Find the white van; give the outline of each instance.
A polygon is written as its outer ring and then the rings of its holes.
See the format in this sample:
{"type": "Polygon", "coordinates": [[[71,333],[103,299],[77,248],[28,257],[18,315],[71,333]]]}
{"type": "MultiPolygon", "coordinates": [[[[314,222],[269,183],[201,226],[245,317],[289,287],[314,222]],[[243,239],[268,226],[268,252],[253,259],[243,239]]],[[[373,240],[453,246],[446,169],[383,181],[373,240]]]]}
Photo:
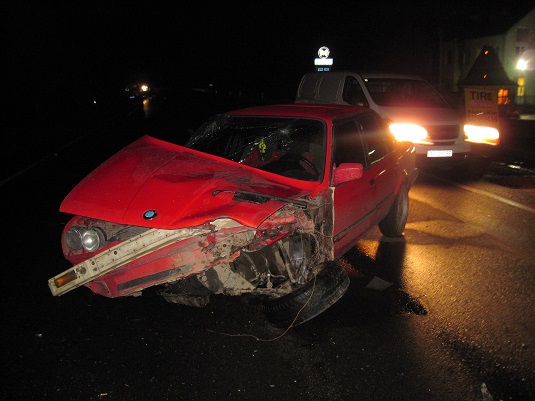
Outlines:
{"type": "Polygon", "coordinates": [[[437,164],[456,165],[468,159],[472,147],[465,139],[464,126],[460,114],[453,109],[430,84],[418,76],[386,73],[364,73],[349,71],[332,71],[324,73],[310,73],[303,76],[298,89],[295,101],[299,103],[330,103],[355,105],[368,107],[374,110],[388,122],[391,131],[399,141],[405,140],[413,142],[416,148],[418,164],[437,164]]]}

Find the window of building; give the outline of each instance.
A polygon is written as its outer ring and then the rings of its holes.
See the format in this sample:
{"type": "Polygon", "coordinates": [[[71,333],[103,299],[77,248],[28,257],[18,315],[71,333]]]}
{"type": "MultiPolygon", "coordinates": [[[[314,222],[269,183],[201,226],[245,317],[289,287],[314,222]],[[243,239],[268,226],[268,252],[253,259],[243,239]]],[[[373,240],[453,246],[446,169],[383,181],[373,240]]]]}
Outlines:
{"type": "Polygon", "coordinates": [[[510,103],[509,94],[509,90],[507,89],[500,89],[498,92],[498,105],[505,105],[510,103]]]}

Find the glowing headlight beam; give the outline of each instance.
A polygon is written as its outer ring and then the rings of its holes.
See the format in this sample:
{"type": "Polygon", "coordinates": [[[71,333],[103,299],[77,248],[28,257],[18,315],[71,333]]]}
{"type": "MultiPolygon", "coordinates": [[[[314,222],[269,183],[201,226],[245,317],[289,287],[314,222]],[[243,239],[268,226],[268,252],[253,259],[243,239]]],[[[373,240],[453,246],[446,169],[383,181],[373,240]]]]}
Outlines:
{"type": "Polygon", "coordinates": [[[484,126],[477,126],[468,124],[464,126],[464,130],[467,138],[467,141],[475,143],[481,143],[493,145],[497,145],[499,142],[499,132],[496,128],[484,126]]]}
{"type": "Polygon", "coordinates": [[[526,70],[528,66],[528,61],[524,59],[519,59],[517,63],[517,64],[516,68],[520,70],[526,70]]]}
{"type": "Polygon", "coordinates": [[[400,123],[393,123],[389,125],[390,130],[394,136],[398,141],[409,141],[415,143],[421,142],[425,142],[428,135],[427,130],[421,126],[416,124],[400,123]]]}

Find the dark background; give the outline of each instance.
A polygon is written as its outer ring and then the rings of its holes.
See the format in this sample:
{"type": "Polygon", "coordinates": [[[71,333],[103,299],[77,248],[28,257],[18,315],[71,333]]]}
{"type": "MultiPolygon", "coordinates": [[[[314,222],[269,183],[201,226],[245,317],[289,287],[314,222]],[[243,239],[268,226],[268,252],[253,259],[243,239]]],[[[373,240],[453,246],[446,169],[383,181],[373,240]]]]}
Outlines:
{"type": "Polygon", "coordinates": [[[321,1],[275,1],[265,2],[236,1],[232,2],[192,1],[171,2],[145,1],[95,1],[86,3],[64,2],[11,1],[2,4],[2,89],[0,117],[3,145],[0,149],[1,184],[37,161],[50,157],[73,140],[112,127],[112,121],[132,111],[132,102],[125,94],[125,86],[142,82],[148,83],[160,97],[172,96],[167,106],[167,127],[135,127],[142,133],[154,133],[155,128],[171,135],[175,130],[185,137],[211,114],[260,103],[292,102],[302,74],[314,70],[313,61],[320,46],[330,47],[335,69],[386,70],[419,74],[436,85],[438,70],[438,48],[441,40],[495,34],[504,31],[534,7],[530,0],[512,0],[431,2],[420,0],[405,2],[321,1]],[[192,88],[213,90],[211,96],[203,96],[192,88]]]}
{"type": "Polygon", "coordinates": [[[322,1],[292,2],[275,0],[267,2],[215,2],[193,1],[171,2],[62,2],[52,5],[47,2],[10,2],[3,6],[3,31],[4,87],[8,89],[4,117],[27,123],[28,117],[52,113],[63,118],[84,112],[96,100],[113,104],[115,97],[122,95],[127,84],[145,79],[154,87],[179,88],[206,87],[210,84],[219,89],[250,94],[263,93],[266,98],[291,101],[301,74],[311,70],[319,47],[330,47],[335,68],[375,69],[419,73],[431,81],[436,80],[438,44],[440,40],[458,37],[474,37],[502,32],[533,8],[533,1],[513,0],[431,2],[415,0],[407,2],[322,1]]]}

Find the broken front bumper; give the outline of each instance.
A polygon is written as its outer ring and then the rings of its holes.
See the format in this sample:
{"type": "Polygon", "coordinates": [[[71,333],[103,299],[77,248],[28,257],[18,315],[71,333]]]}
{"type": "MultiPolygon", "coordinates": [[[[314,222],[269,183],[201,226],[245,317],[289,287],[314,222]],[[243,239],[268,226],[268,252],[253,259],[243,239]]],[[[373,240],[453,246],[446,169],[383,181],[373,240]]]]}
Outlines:
{"type": "Polygon", "coordinates": [[[179,279],[222,263],[228,263],[237,257],[238,253],[232,254],[233,250],[239,249],[252,241],[254,237],[254,230],[240,225],[231,225],[221,230],[211,224],[205,226],[174,230],[152,229],[112,247],[47,280],[50,290],[54,296],[62,295],[82,285],[87,285],[95,293],[109,297],[131,295],[147,287],[179,279]]]}

